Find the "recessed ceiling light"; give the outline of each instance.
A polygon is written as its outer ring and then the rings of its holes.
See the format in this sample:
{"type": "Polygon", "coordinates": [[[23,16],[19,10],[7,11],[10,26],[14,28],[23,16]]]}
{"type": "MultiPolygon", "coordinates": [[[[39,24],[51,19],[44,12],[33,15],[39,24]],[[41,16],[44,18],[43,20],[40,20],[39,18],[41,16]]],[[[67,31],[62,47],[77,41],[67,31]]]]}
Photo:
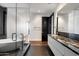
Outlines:
{"type": "Polygon", "coordinates": [[[38,10],[38,14],[39,13],[42,11],[38,10]]]}
{"type": "Polygon", "coordinates": [[[51,4],[53,3],[49,3],[47,4],[51,4]]]}

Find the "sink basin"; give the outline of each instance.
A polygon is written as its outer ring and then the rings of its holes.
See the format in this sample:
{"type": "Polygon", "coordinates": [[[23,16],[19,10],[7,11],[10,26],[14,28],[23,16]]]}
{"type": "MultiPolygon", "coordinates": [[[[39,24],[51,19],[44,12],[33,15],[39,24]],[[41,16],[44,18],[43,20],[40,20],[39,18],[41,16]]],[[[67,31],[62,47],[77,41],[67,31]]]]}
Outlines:
{"type": "Polygon", "coordinates": [[[79,43],[71,43],[71,45],[72,45],[79,48],[79,43]]]}
{"type": "Polygon", "coordinates": [[[62,43],[67,45],[70,44],[70,41],[66,40],[57,39],[58,41],[62,43]]]}
{"type": "Polygon", "coordinates": [[[64,40],[58,39],[57,40],[61,42],[66,42],[64,40]]]}

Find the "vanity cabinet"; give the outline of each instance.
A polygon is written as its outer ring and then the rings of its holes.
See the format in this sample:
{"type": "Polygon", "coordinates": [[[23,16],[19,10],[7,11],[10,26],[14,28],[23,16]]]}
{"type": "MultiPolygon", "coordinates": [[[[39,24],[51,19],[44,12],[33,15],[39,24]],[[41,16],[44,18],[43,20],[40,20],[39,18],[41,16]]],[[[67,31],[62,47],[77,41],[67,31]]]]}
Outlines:
{"type": "Polygon", "coordinates": [[[54,53],[55,56],[77,56],[77,54],[70,49],[65,46],[59,42],[49,35],[48,38],[48,45],[53,53],[54,53]]]}

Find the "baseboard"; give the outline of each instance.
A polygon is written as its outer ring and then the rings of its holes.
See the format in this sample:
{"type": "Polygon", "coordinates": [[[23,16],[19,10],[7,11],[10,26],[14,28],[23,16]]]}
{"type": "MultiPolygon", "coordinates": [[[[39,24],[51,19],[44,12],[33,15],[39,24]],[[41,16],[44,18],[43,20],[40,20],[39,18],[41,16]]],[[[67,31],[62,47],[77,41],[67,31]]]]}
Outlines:
{"type": "Polygon", "coordinates": [[[42,41],[42,39],[31,39],[28,41],[42,41]]]}

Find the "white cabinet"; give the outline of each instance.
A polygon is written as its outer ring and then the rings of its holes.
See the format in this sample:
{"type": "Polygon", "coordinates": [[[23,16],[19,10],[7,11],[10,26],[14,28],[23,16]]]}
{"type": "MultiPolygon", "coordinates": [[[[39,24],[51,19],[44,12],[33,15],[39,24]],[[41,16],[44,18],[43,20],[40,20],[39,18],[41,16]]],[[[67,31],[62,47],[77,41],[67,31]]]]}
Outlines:
{"type": "Polygon", "coordinates": [[[50,48],[54,54],[54,55],[59,56],[77,56],[77,54],[72,51],[68,48],[63,45],[59,42],[54,39],[50,36],[48,36],[48,44],[50,48]]]}
{"type": "Polygon", "coordinates": [[[48,44],[51,50],[54,54],[56,56],[62,56],[63,54],[59,51],[58,50],[55,46],[54,43],[56,42],[53,42],[53,40],[49,35],[48,40],[48,44]]]}
{"type": "Polygon", "coordinates": [[[62,43],[57,42],[57,46],[56,46],[60,52],[61,51],[65,56],[76,56],[78,54],[76,54],[72,51],[66,47],[61,44],[62,43]]]}

